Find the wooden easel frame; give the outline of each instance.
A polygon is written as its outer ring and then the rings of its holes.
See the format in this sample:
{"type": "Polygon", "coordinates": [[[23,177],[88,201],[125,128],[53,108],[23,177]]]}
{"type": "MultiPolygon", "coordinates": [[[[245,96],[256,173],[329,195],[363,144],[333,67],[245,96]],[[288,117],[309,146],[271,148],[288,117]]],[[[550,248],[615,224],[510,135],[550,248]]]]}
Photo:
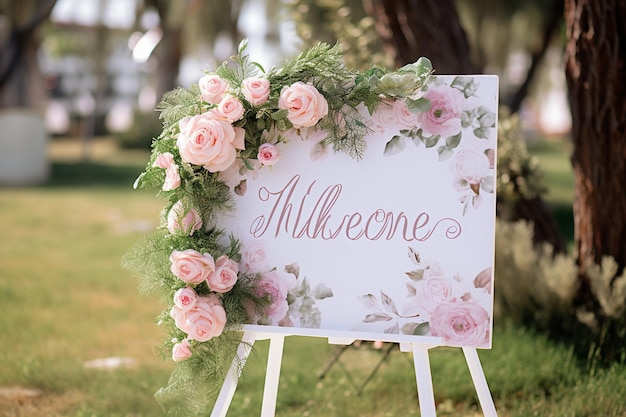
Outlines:
{"type": "MultiPolygon", "coordinates": [[[[285,337],[294,334],[263,331],[262,326],[246,326],[237,354],[221,389],[210,417],[225,417],[237,387],[239,374],[247,359],[255,342],[259,340],[269,340],[268,363],[266,373],[261,412],[261,417],[271,417],[275,416],[279,381],[285,337]]],[[[418,393],[418,399],[421,417],[436,417],[436,412],[429,356],[429,349],[442,345],[440,343],[410,342],[399,342],[401,352],[413,352],[414,363],[418,393]]],[[[462,349],[475,387],[481,408],[485,417],[498,417],[477,352],[476,348],[464,347],[462,349]]],[[[349,339],[340,337],[326,336],[331,344],[345,345],[353,343],[356,339],[349,339]]]]}

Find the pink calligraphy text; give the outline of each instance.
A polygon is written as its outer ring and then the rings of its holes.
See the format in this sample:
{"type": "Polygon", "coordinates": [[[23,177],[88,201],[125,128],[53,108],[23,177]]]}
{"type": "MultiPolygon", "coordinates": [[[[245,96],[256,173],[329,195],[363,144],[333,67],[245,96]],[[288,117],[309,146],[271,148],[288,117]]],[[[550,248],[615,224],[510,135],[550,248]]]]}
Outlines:
{"type": "Polygon", "coordinates": [[[315,194],[316,181],[311,182],[303,195],[298,195],[301,175],[295,175],[280,189],[272,191],[265,187],[259,188],[258,197],[262,202],[267,202],[271,208],[266,214],[261,214],[252,221],[250,228],[251,235],[257,238],[267,235],[277,237],[282,234],[298,239],[304,238],[330,240],[342,237],[353,241],[363,239],[372,240],[391,240],[398,237],[408,242],[415,241],[424,241],[430,238],[439,226],[443,227],[446,238],[455,240],[461,233],[461,225],[457,220],[447,217],[433,222],[427,212],[421,212],[416,215],[408,215],[403,211],[396,213],[379,208],[370,213],[364,214],[358,211],[333,217],[333,210],[342,193],[342,184],[327,185],[319,194],[315,194]]]}

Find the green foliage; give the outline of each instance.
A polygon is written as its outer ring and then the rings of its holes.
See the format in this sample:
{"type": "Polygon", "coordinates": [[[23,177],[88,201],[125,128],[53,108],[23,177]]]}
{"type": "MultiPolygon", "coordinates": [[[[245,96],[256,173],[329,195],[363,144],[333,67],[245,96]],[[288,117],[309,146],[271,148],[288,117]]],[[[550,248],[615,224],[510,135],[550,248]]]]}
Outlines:
{"type": "Polygon", "coordinates": [[[571,309],[578,286],[576,265],[572,257],[564,254],[555,255],[549,245],[534,247],[532,239],[532,225],[522,221],[514,223],[498,220],[496,230],[496,257],[494,313],[501,317],[508,317],[521,324],[535,323],[540,327],[576,319],[571,316],[571,309]]]}
{"type": "Polygon", "coordinates": [[[388,68],[392,67],[392,60],[384,52],[381,39],[375,28],[375,20],[366,13],[361,0],[288,0],[285,4],[289,16],[294,22],[299,37],[309,46],[322,42],[327,43],[339,43],[345,54],[345,60],[350,67],[365,70],[372,65],[388,68]]]}
{"type": "Polygon", "coordinates": [[[515,115],[509,115],[502,113],[499,118],[498,129],[498,171],[496,188],[499,201],[499,213],[502,218],[509,218],[511,209],[519,199],[531,199],[544,195],[546,190],[543,174],[540,168],[538,158],[528,152],[526,140],[521,129],[519,117],[515,115]]]}

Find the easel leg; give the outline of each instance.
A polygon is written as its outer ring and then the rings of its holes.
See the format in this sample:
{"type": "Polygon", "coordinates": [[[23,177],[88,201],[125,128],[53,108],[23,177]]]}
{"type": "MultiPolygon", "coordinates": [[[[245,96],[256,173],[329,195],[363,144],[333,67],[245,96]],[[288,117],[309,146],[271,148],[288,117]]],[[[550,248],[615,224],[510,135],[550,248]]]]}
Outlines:
{"type": "Polygon", "coordinates": [[[485,417],[496,417],[497,414],[493,400],[484,375],[476,349],[464,347],[463,350],[478,397],[483,413],[485,417]]]}
{"type": "Polygon", "coordinates": [[[251,332],[244,332],[242,339],[237,352],[237,356],[233,361],[230,369],[221,389],[211,414],[211,417],[225,417],[235,392],[241,369],[245,364],[256,338],[255,334],[251,332]]]}
{"type": "Polygon", "coordinates": [[[436,417],[436,411],[430,366],[428,351],[428,347],[420,344],[414,343],[412,349],[414,361],[416,376],[418,391],[418,395],[420,411],[422,417],[436,417]]]}
{"type": "Polygon", "coordinates": [[[264,417],[273,417],[275,414],[279,379],[285,336],[277,335],[270,337],[270,341],[268,357],[268,365],[266,373],[264,392],[262,405],[261,416],[264,417]]]}

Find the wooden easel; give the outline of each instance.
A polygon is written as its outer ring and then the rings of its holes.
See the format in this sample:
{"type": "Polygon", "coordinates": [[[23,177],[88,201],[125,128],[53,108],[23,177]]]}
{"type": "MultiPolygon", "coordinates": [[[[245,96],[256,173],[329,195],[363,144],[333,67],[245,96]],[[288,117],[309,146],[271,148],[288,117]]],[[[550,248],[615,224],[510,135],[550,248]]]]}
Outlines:
{"type": "MultiPolygon", "coordinates": [[[[225,417],[235,392],[240,372],[250,353],[255,341],[269,339],[269,350],[261,413],[261,417],[271,417],[275,415],[278,386],[285,337],[291,334],[273,332],[264,332],[262,326],[246,326],[253,329],[245,330],[239,348],[228,375],[221,389],[210,417],[225,417]]],[[[441,344],[431,343],[400,342],[400,351],[413,353],[421,417],[436,417],[436,411],[428,350],[441,344]]],[[[476,349],[464,347],[463,350],[482,410],[485,417],[497,417],[495,406],[484,375],[476,349]]],[[[352,343],[356,339],[349,339],[333,336],[328,336],[329,343],[345,345],[352,343]]]]}

